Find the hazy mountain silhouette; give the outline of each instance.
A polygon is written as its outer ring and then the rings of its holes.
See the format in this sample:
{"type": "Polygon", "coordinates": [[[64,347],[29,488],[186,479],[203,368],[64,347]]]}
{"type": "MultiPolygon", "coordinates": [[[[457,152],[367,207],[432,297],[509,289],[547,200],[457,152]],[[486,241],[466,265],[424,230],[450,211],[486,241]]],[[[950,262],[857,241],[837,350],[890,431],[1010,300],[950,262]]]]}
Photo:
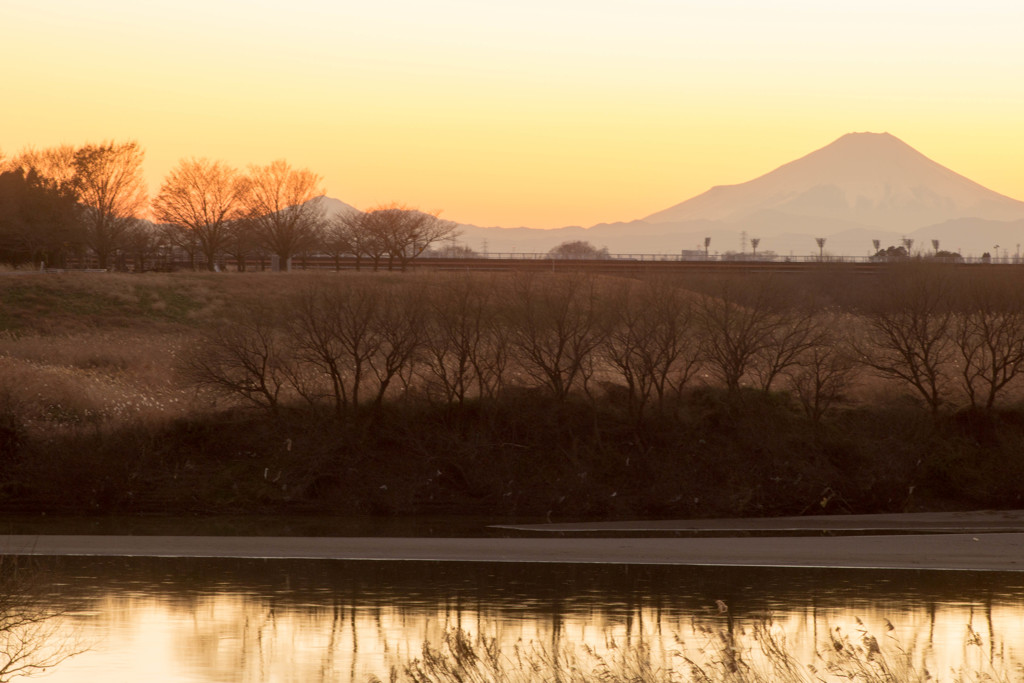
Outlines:
{"type": "Polygon", "coordinates": [[[346,215],[358,212],[358,209],[340,200],[323,195],[310,201],[319,203],[322,207],[326,216],[329,218],[339,215],[346,215]]]}
{"type": "Polygon", "coordinates": [[[838,223],[906,232],[954,219],[967,218],[1006,221],[1024,218],[1024,203],[992,191],[931,160],[889,133],[851,133],[816,151],[753,180],[736,185],[714,187],[701,195],[646,217],[644,221],[654,223],[683,222],[699,219],[720,221],[760,232],[768,236],[788,226],[814,218],[822,228],[838,223]]]}
{"type": "Polygon", "coordinates": [[[826,252],[839,255],[867,255],[873,251],[872,240],[878,239],[883,246],[898,245],[903,237],[915,239],[914,251],[931,251],[931,240],[940,239],[941,248],[976,255],[999,248],[1013,254],[1024,237],[1024,202],[1001,195],[933,161],[889,133],[849,133],[822,148],[746,183],[715,187],[684,202],[634,221],[550,230],[463,226],[460,242],[480,252],[544,252],[566,240],[587,240],[614,253],[676,253],[687,250],[702,251],[705,237],[712,237],[711,252],[750,251],[742,236],[761,238],[759,253],[818,254],[814,237],[827,237],[826,252]]]}

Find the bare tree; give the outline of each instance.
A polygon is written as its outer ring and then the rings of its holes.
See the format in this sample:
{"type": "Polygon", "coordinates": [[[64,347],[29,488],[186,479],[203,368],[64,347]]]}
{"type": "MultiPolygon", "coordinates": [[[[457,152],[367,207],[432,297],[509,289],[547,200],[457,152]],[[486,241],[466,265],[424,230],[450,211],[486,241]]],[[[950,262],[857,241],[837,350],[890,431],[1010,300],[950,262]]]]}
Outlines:
{"type": "Polygon", "coordinates": [[[250,304],[240,306],[237,313],[204,335],[183,359],[181,368],[186,378],[196,385],[209,388],[219,393],[240,398],[273,414],[277,414],[282,393],[292,382],[291,352],[277,311],[261,304],[250,304]]]}
{"type": "Polygon", "coordinates": [[[393,286],[383,288],[381,305],[377,308],[375,318],[375,331],[380,341],[378,352],[370,358],[369,365],[375,379],[374,409],[379,409],[393,382],[397,379],[404,378],[406,382],[406,390],[412,373],[412,363],[421,346],[423,337],[424,305],[422,291],[408,286],[393,286]]]}
{"type": "Polygon", "coordinates": [[[599,298],[595,280],[591,277],[576,273],[559,277],[541,277],[531,273],[517,274],[514,285],[514,298],[508,310],[509,331],[513,349],[520,364],[528,374],[548,389],[560,400],[564,400],[577,385],[585,386],[592,371],[593,356],[608,330],[609,315],[599,298]]]}
{"type": "Polygon", "coordinates": [[[744,380],[754,380],[762,390],[769,392],[777,376],[798,362],[803,353],[823,343],[824,331],[811,302],[801,300],[797,293],[786,290],[779,281],[768,278],[738,282],[725,279],[698,300],[697,309],[701,327],[702,357],[707,366],[731,392],[738,391],[744,380]]]}
{"type": "Polygon", "coordinates": [[[472,297],[468,313],[471,317],[474,325],[480,328],[476,343],[470,350],[470,361],[478,390],[482,398],[493,398],[499,395],[504,386],[511,355],[511,338],[510,331],[499,308],[504,301],[503,292],[504,280],[498,281],[493,277],[475,278],[467,283],[473,282],[472,297]]]}
{"type": "Polygon", "coordinates": [[[371,209],[365,212],[338,215],[329,225],[327,235],[331,251],[338,254],[349,253],[356,257],[356,267],[358,271],[362,257],[368,258],[376,271],[386,256],[389,270],[393,270],[397,260],[401,270],[406,270],[411,261],[423,254],[432,244],[458,236],[457,227],[454,223],[440,219],[437,214],[428,213],[394,204],[371,209]]]}
{"type": "Polygon", "coordinates": [[[131,225],[125,235],[123,251],[126,258],[131,259],[134,272],[143,272],[149,264],[156,260],[162,242],[167,238],[163,230],[149,221],[143,220],[136,220],[131,225]]]}
{"type": "Polygon", "coordinates": [[[179,160],[178,165],[167,175],[153,204],[154,213],[159,220],[175,225],[191,234],[205,258],[207,270],[214,270],[217,260],[229,244],[231,222],[241,217],[242,205],[241,200],[247,187],[236,170],[218,161],[212,162],[206,159],[179,160]]]}
{"type": "Polygon", "coordinates": [[[825,332],[818,344],[804,350],[795,363],[788,367],[784,374],[807,416],[815,423],[819,423],[832,406],[843,398],[852,381],[855,364],[850,350],[843,340],[841,321],[831,316],[827,321],[822,321],[825,332]]]}
{"type": "MultiPolygon", "coordinates": [[[[348,410],[351,390],[348,383],[354,370],[356,374],[356,387],[359,381],[359,366],[351,367],[351,358],[347,350],[342,330],[347,322],[335,291],[330,291],[314,286],[295,297],[289,307],[289,336],[297,360],[314,368],[311,381],[298,383],[298,392],[314,406],[325,396],[329,396],[336,414],[341,417],[348,410]],[[326,391],[319,388],[323,384],[327,385],[326,391]]],[[[367,317],[373,313],[367,308],[367,317]]]]}
{"type": "Polygon", "coordinates": [[[328,219],[324,226],[322,245],[325,252],[333,257],[335,271],[339,271],[341,258],[348,255],[356,256],[356,270],[360,269],[361,254],[357,253],[349,236],[344,214],[328,219]]]}
{"type": "Polygon", "coordinates": [[[702,293],[697,299],[696,309],[700,331],[701,351],[702,360],[711,372],[718,377],[730,392],[738,391],[754,364],[759,354],[764,354],[771,341],[777,322],[767,281],[743,281],[744,289],[740,290],[736,282],[724,280],[714,285],[711,292],[702,293]]]}
{"type": "Polygon", "coordinates": [[[358,280],[345,282],[342,286],[316,286],[306,291],[291,303],[290,340],[296,360],[312,367],[328,388],[318,394],[315,390],[317,383],[308,381],[309,373],[295,375],[305,381],[295,383],[298,392],[314,403],[323,395],[330,396],[334,410],[339,416],[357,414],[368,394],[374,407],[378,409],[396,379],[408,373],[422,336],[423,303],[412,289],[390,283],[383,286],[377,281],[358,280]]]}
{"type": "Polygon", "coordinates": [[[347,242],[334,231],[334,222],[329,220],[325,225],[322,235],[321,247],[323,252],[332,257],[334,264],[335,273],[341,270],[341,258],[347,255],[351,255],[351,251],[348,248],[347,242]]]}
{"type": "Polygon", "coordinates": [[[391,229],[387,231],[389,253],[399,260],[402,270],[406,270],[410,261],[420,256],[434,244],[456,238],[460,233],[455,223],[440,218],[439,212],[430,213],[392,205],[384,210],[392,217],[398,216],[391,229]],[[398,210],[401,214],[394,214],[398,210]]]}
{"type": "Polygon", "coordinates": [[[79,201],[85,210],[85,234],[87,243],[96,256],[100,268],[109,268],[111,256],[123,246],[123,241],[132,224],[145,207],[147,194],[142,168],[144,153],[137,141],[123,143],[107,142],[87,145],[75,151],[73,184],[79,201]]]}
{"type": "Polygon", "coordinates": [[[481,395],[480,378],[476,371],[480,356],[488,346],[489,321],[493,316],[489,306],[491,289],[481,278],[464,273],[432,281],[427,306],[428,316],[425,322],[422,346],[424,373],[428,390],[438,388],[445,404],[462,406],[471,394],[481,395]]]}
{"type": "Polygon", "coordinates": [[[751,374],[756,377],[761,389],[768,392],[781,373],[802,362],[803,357],[809,352],[826,345],[828,337],[826,324],[811,305],[801,305],[797,302],[788,302],[780,306],[776,301],[770,318],[763,327],[766,337],[765,342],[755,354],[751,366],[751,374]]]}
{"type": "Polygon", "coordinates": [[[362,257],[370,258],[374,270],[378,270],[380,263],[388,251],[388,245],[383,234],[383,230],[379,229],[374,219],[362,212],[339,214],[328,224],[326,238],[329,250],[336,254],[350,254],[356,257],[356,270],[360,270],[362,257]]]}
{"type": "Polygon", "coordinates": [[[293,169],[285,160],[278,160],[266,166],[251,166],[245,181],[245,190],[242,203],[256,239],[273,254],[277,256],[282,270],[287,270],[292,256],[314,246],[320,241],[323,224],[323,208],[320,202],[314,200],[323,195],[320,177],[307,169],[293,169]]]}
{"type": "Polygon", "coordinates": [[[184,252],[188,260],[189,268],[194,271],[197,267],[198,255],[200,250],[200,246],[197,234],[183,226],[178,224],[160,224],[159,229],[162,234],[162,238],[174,249],[179,249],[184,252]]]}
{"type": "MultiPolygon", "coordinates": [[[[316,367],[329,385],[329,393],[336,413],[340,416],[358,409],[361,399],[361,392],[370,373],[370,359],[379,352],[381,344],[375,325],[380,299],[378,290],[363,281],[335,288],[315,287],[302,293],[292,306],[291,325],[291,336],[299,359],[316,367]]],[[[308,389],[301,392],[310,400],[314,400],[308,389]]]]}
{"type": "Polygon", "coordinates": [[[912,267],[908,265],[892,272],[865,315],[867,324],[867,339],[855,341],[855,348],[862,363],[875,370],[879,375],[905,383],[918,393],[933,413],[937,413],[945,401],[950,379],[948,375],[955,350],[953,339],[954,325],[953,292],[948,279],[941,270],[925,267],[912,267]]]}
{"type": "Polygon", "coordinates": [[[223,249],[225,254],[235,261],[237,272],[244,272],[248,270],[248,260],[261,252],[257,243],[252,222],[247,218],[243,217],[229,222],[226,227],[226,236],[223,249]]]}
{"type": "Polygon", "coordinates": [[[392,270],[396,259],[404,272],[412,260],[419,256],[434,243],[457,236],[457,227],[454,223],[440,219],[438,213],[428,213],[394,204],[369,209],[361,218],[359,225],[364,233],[363,239],[375,252],[381,249],[388,257],[388,269],[392,270]]]}
{"type": "Polygon", "coordinates": [[[658,409],[663,409],[666,396],[670,391],[678,395],[696,371],[699,354],[693,309],[687,295],[673,282],[663,277],[628,286],[621,291],[622,300],[612,303],[615,318],[610,331],[601,346],[603,359],[626,381],[630,409],[638,420],[642,419],[646,408],[652,398],[657,399],[658,409]]]}
{"type": "Polygon", "coordinates": [[[1024,371],[1024,299],[1018,290],[1007,288],[1003,282],[984,279],[972,281],[965,295],[964,304],[956,311],[953,332],[959,363],[961,381],[972,406],[992,409],[1000,392],[1024,371]]]}
{"type": "Polygon", "coordinates": [[[447,404],[461,406],[472,396],[493,398],[502,387],[509,358],[508,330],[497,310],[501,298],[493,278],[478,274],[457,273],[433,280],[425,291],[428,295],[419,360],[421,375],[430,398],[439,394],[447,404]]]}

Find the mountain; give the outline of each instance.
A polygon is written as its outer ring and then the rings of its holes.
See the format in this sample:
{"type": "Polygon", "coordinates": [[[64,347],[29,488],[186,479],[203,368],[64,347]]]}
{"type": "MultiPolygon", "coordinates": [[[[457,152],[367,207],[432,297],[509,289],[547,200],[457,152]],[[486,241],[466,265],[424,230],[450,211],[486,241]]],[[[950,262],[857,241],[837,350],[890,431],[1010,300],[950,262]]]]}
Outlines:
{"type": "MultiPolygon", "coordinates": [[[[940,241],[940,248],[979,256],[986,251],[1019,253],[1018,243],[1024,242],[1024,202],[1001,195],[933,161],[889,133],[849,133],[822,148],[745,183],[715,187],[684,202],[635,221],[548,230],[460,225],[460,243],[482,253],[542,253],[567,240],[586,240],[617,254],[676,254],[682,251],[703,251],[705,238],[711,238],[711,253],[749,250],[749,238],[760,238],[759,253],[774,252],[782,256],[818,254],[816,237],[826,237],[826,254],[862,257],[873,253],[875,239],[884,246],[899,245],[904,238],[914,239],[914,251],[932,251],[932,240],[940,241]]],[[[345,210],[356,210],[340,201],[345,210]]]]}
{"type": "Polygon", "coordinates": [[[818,150],[743,184],[715,187],[700,195],[642,219],[650,223],[681,223],[698,219],[719,221],[769,236],[796,223],[815,223],[819,233],[834,226],[877,228],[905,233],[954,219],[971,218],[995,221],[1010,221],[1024,218],[1024,203],[992,191],[931,160],[889,133],[851,133],[818,150]]]}
{"type": "Polygon", "coordinates": [[[310,201],[315,202],[321,206],[325,215],[329,218],[340,215],[346,215],[359,212],[357,208],[340,200],[323,195],[310,201]]]}

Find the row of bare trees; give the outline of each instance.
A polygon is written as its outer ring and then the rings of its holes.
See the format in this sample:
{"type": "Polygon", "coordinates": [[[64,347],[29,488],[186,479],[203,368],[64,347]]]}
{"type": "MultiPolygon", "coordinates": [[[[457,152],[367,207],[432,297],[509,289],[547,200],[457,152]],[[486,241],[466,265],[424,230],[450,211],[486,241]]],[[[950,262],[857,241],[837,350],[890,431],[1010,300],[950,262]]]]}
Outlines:
{"type": "Polygon", "coordinates": [[[434,215],[391,204],[362,212],[345,212],[329,221],[324,212],[322,178],[308,169],[295,169],[282,159],[264,166],[253,165],[244,173],[220,161],[184,158],[170,171],[150,204],[142,169],[144,153],[136,141],[25,151],[10,160],[0,159],[0,251],[7,261],[58,262],[69,252],[92,254],[103,269],[113,266],[113,258],[127,256],[141,263],[162,247],[183,252],[194,267],[199,263],[211,270],[227,256],[244,269],[246,260],[275,255],[285,267],[294,256],[314,252],[367,257],[376,269],[384,258],[392,268],[396,262],[403,268],[435,242],[452,237],[456,226],[434,215]],[[143,219],[149,207],[156,224],[143,219]]]}
{"type": "Polygon", "coordinates": [[[976,273],[973,277],[958,277],[955,271],[939,268],[924,269],[903,268],[894,270],[888,277],[884,291],[864,313],[865,325],[862,335],[852,339],[850,345],[860,362],[883,376],[907,385],[935,414],[946,406],[966,400],[972,407],[992,409],[1002,395],[1007,395],[1024,369],[1024,296],[1017,282],[976,273]]]}
{"type": "Polygon", "coordinates": [[[224,256],[232,256],[244,270],[245,261],[259,250],[276,257],[285,265],[294,255],[316,248],[319,243],[324,220],[322,206],[315,200],[323,194],[320,177],[307,169],[295,169],[281,159],[265,166],[251,166],[246,174],[224,163],[205,159],[180,160],[167,176],[153,202],[153,214],[164,226],[171,243],[185,252],[194,264],[200,255],[205,267],[212,270],[224,256]]]}
{"type": "Polygon", "coordinates": [[[747,389],[789,391],[815,422],[848,393],[857,379],[879,378],[916,395],[932,412],[964,404],[990,409],[1013,388],[1024,367],[1024,296],[998,282],[979,278],[956,285],[939,272],[898,274],[878,290],[888,294],[864,298],[856,309],[838,310],[777,279],[708,279],[692,282],[674,279],[617,280],[579,274],[466,275],[399,280],[370,276],[323,280],[291,296],[283,307],[242,306],[240,315],[209,335],[183,363],[191,380],[275,411],[285,402],[300,400],[347,416],[396,396],[419,396],[448,405],[461,405],[472,398],[493,398],[514,387],[542,388],[561,401],[573,394],[618,396],[638,420],[650,411],[671,410],[686,389],[705,384],[736,392],[747,389]]]}

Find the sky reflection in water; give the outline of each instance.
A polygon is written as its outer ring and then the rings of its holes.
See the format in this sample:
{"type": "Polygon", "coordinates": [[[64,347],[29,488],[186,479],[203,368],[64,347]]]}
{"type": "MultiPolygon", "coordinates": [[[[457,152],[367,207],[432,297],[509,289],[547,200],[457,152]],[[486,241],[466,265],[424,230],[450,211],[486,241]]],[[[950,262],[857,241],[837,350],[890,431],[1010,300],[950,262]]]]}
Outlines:
{"type": "Polygon", "coordinates": [[[656,666],[679,666],[681,654],[694,659],[715,656],[718,634],[732,630],[742,643],[759,624],[771,629],[799,663],[821,665],[814,652],[836,627],[858,639],[860,629],[875,635],[884,648],[901,646],[918,669],[926,668],[941,680],[958,669],[1016,671],[1024,662],[1024,575],[1007,573],[830,571],[728,568],[318,561],[103,559],[62,558],[46,560],[56,600],[74,610],[67,623],[93,648],[58,667],[46,680],[63,681],[365,681],[372,673],[387,680],[389,669],[421,654],[424,639],[439,644],[446,630],[456,628],[498,639],[504,653],[513,651],[517,643],[553,651],[589,647],[605,653],[610,642],[627,647],[643,643],[656,666]],[[729,606],[725,614],[716,607],[718,599],[729,606]]]}

